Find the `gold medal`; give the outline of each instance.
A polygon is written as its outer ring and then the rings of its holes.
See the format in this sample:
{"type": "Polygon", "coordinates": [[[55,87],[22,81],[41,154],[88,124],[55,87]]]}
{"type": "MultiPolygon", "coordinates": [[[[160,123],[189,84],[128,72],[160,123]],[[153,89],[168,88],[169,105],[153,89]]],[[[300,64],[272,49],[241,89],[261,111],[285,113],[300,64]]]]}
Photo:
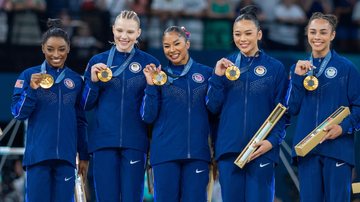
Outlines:
{"type": "Polygon", "coordinates": [[[228,67],[225,72],[225,76],[230,80],[232,81],[237,80],[240,76],[240,72],[239,68],[233,65],[233,66],[228,67]]]}
{"type": "Polygon", "coordinates": [[[39,83],[40,87],[41,87],[45,89],[47,89],[51,87],[54,83],[54,78],[49,74],[43,74],[41,75],[42,77],[40,84],[39,83]]]}
{"type": "Polygon", "coordinates": [[[161,71],[159,72],[155,72],[152,76],[152,80],[154,84],[159,86],[164,85],[167,81],[167,76],[165,72],[161,71]]]}
{"type": "Polygon", "coordinates": [[[308,76],[304,79],[303,84],[306,90],[307,89],[308,91],[312,91],[317,89],[319,83],[318,79],[314,76],[308,76]]]}
{"type": "Polygon", "coordinates": [[[104,69],[100,71],[97,73],[97,77],[98,77],[100,81],[105,82],[109,82],[107,81],[111,80],[112,76],[112,72],[110,68],[105,68],[107,69],[104,69]]]}

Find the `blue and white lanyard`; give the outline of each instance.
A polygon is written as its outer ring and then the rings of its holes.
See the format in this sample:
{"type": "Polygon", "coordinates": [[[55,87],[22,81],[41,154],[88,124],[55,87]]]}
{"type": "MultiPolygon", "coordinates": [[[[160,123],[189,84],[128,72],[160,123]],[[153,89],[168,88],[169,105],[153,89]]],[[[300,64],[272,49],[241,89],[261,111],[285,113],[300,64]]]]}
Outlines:
{"type": "MultiPolygon", "coordinates": [[[[320,68],[317,74],[315,75],[317,78],[321,76],[330,60],[332,56],[331,51],[329,51],[322,62],[321,63],[320,68]]],[[[311,70],[307,72],[307,75],[312,76],[314,75],[314,68],[311,69],[311,70]]],[[[311,54],[310,58],[310,62],[313,66],[313,58],[311,54]]]]}
{"type": "Polygon", "coordinates": [[[166,68],[166,72],[168,75],[168,81],[169,83],[173,83],[173,81],[181,77],[186,75],[189,71],[193,63],[193,62],[192,58],[189,58],[189,61],[188,61],[180,75],[178,75],[174,74],[171,68],[169,66],[167,70],[166,68]]]}
{"type": "MultiPolygon", "coordinates": [[[[61,82],[64,78],[65,77],[65,73],[66,69],[64,69],[56,79],[55,82],[57,84],[61,82]]],[[[46,59],[41,65],[41,73],[45,74],[47,72],[46,69],[46,59]]]]}
{"type": "MultiPolygon", "coordinates": [[[[121,74],[126,68],[134,56],[135,54],[135,49],[134,47],[131,51],[129,56],[121,65],[113,74],[114,78],[115,77],[121,74]]],[[[110,68],[112,65],[116,48],[116,46],[112,46],[110,50],[109,56],[108,56],[106,65],[110,68]]]]}

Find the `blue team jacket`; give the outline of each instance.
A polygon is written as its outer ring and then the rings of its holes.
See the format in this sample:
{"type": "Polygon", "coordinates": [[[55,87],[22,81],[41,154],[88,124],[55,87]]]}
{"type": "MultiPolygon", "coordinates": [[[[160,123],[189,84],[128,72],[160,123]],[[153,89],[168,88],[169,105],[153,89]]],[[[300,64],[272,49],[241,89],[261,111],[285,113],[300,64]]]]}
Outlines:
{"type": "MultiPolygon", "coordinates": [[[[158,66],[159,64],[158,60],[152,56],[136,48],[134,56],[124,71],[118,76],[113,78],[107,82],[100,82],[93,83],[91,80],[91,66],[97,63],[102,63],[106,64],[109,53],[109,51],[104,52],[94,56],[90,60],[84,75],[85,79],[85,84],[82,101],[82,106],[87,110],[94,109],[95,122],[92,130],[89,130],[89,153],[98,149],[105,148],[128,148],[135,149],[140,151],[147,152],[148,147],[147,126],[140,118],[139,111],[146,85],[146,80],[142,70],[148,64],[153,63],[158,66]]],[[[120,52],[116,50],[112,66],[112,71],[115,72],[118,67],[127,59],[129,53],[120,52]]]]}
{"type": "MultiPolygon", "coordinates": [[[[318,78],[319,82],[318,88],[313,91],[307,91],[303,86],[303,81],[305,77],[294,74],[295,64],[291,69],[291,77],[287,97],[287,101],[289,109],[289,113],[293,116],[298,116],[295,134],[293,140],[293,146],[298,143],[308,134],[321,123],[337,109],[341,106],[346,106],[350,107],[351,115],[344,119],[340,125],[343,130],[343,135],[334,140],[327,140],[313,149],[310,153],[326,156],[345,161],[354,166],[354,138],[351,132],[360,121],[360,76],[354,65],[347,59],[339,55],[334,51],[332,51],[332,56],[322,75],[318,78]]],[[[314,65],[320,68],[320,62],[316,63],[317,59],[314,59],[314,65]]],[[[293,147],[293,155],[295,157],[295,152],[293,147]]]]}
{"type": "MultiPolygon", "coordinates": [[[[208,139],[210,134],[209,125],[208,112],[206,108],[205,101],[208,79],[211,75],[211,68],[198,63],[194,61],[188,73],[184,76],[174,80],[172,84],[166,84],[160,87],[148,85],[145,90],[145,94],[140,112],[143,120],[148,123],[154,123],[151,143],[150,158],[152,165],[172,160],[185,159],[194,159],[210,161],[210,152],[208,143],[208,139]]],[[[170,64],[169,66],[164,68],[165,72],[170,67],[178,76],[184,68],[184,65],[176,66],[170,64]]]]}
{"type": "MultiPolygon", "coordinates": [[[[240,68],[244,68],[251,64],[247,72],[241,74],[239,79],[235,81],[230,81],[224,76],[219,77],[214,72],[209,81],[209,85],[206,102],[207,106],[212,113],[219,113],[220,119],[215,146],[215,155],[217,159],[223,155],[229,153],[240,153],[245,147],[279,102],[284,104],[287,82],[287,78],[284,66],[280,62],[261,51],[258,57],[246,57],[242,55],[240,68]]],[[[270,151],[263,155],[277,163],[279,152],[279,146],[285,135],[284,127],[285,123],[284,119],[281,119],[274,127],[267,138],[271,143],[273,147],[270,151]]],[[[236,58],[239,52],[235,52],[227,58],[235,64],[236,58]]]]}
{"type": "Polygon", "coordinates": [[[75,166],[76,152],[79,152],[80,159],[84,160],[88,160],[87,147],[87,123],[84,112],[80,106],[81,93],[83,82],[81,76],[67,67],[60,69],[56,69],[46,64],[47,73],[52,75],[55,81],[62,71],[65,71],[65,76],[62,81],[48,89],[39,88],[35,90],[30,87],[31,74],[41,72],[41,65],[32,67],[22,72],[15,84],[11,108],[12,113],[15,118],[19,120],[23,120],[28,119],[28,126],[26,136],[25,151],[23,165],[26,166],[32,165],[45,160],[56,159],[65,160],[75,166]]]}

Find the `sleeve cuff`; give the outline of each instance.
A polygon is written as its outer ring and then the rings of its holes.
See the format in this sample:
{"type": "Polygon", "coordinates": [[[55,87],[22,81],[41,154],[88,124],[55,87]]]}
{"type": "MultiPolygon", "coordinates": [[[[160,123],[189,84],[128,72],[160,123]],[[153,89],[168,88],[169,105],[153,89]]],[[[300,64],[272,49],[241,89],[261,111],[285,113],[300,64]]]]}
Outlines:
{"type": "Polygon", "coordinates": [[[223,88],[224,86],[223,80],[223,76],[219,76],[215,74],[214,74],[210,77],[209,82],[210,82],[215,86],[218,88],[223,88]]]}
{"type": "Polygon", "coordinates": [[[271,143],[273,148],[276,147],[278,147],[280,143],[278,140],[279,139],[275,136],[277,135],[271,135],[265,140],[267,140],[271,143]]]}
{"type": "Polygon", "coordinates": [[[157,89],[158,87],[154,85],[147,85],[145,89],[145,92],[146,94],[156,96],[157,94],[157,89]]]}
{"type": "Polygon", "coordinates": [[[89,154],[85,152],[79,152],[79,158],[80,160],[84,160],[88,161],[89,159],[89,154]]]}
{"type": "Polygon", "coordinates": [[[302,85],[304,78],[304,76],[296,75],[298,74],[293,74],[292,76],[293,84],[296,86],[302,86],[303,84],[302,85]]]}
{"type": "Polygon", "coordinates": [[[339,124],[341,126],[342,130],[342,135],[349,134],[349,129],[352,127],[349,121],[344,120],[343,122],[339,124]]]}
{"type": "Polygon", "coordinates": [[[99,89],[99,85],[98,82],[94,82],[90,81],[86,83],[88,84],[87,85],[90,89],[97,90],[99,89]]]}

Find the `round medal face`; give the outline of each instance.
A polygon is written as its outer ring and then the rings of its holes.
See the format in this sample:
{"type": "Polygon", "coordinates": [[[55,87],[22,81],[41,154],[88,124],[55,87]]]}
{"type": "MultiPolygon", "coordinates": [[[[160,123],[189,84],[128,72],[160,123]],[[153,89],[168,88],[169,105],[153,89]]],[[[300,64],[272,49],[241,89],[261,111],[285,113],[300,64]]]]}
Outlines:
{"type": "Polygon", "coordinates": [[[109,82],[107,81],[111,80],[112,76],[112,70],[111,72],[110,68],[105,68],[107,69],[102,70],[97,73],[97,77],[98,77],[100,81],[105,82],[109,82]]]}
{"type": "Polygon", "coordinates": [[[39,85],[43,88],[46,89],[50,88],[54,83],[54,78],[49,74],[42,74],[42,79],[39,85]]]}
{"type": "Polygon", "coordinates": [[[165,72],[161,71],[159,72],[155,72],[152,76],[152,80],[154,84],[159,86],[164,85],[167,81],[167,76],[165,72]]]}
{"type": "Polygon", "coordinates": [[[306,90],[307,89],[309,91],[311,91],[316,90],[319,84],[319,83],[318,79],[314,76],[308,76],[304,79],[303,84],[306,90]]]}
{"type": "Polygon", "coordinates": [[[240,76],[240,71],[238,67],[234,66],[231,66],[227,68],[225,72],[225,76],[230,80],[232,81],[237,80],[240,76]]]}

